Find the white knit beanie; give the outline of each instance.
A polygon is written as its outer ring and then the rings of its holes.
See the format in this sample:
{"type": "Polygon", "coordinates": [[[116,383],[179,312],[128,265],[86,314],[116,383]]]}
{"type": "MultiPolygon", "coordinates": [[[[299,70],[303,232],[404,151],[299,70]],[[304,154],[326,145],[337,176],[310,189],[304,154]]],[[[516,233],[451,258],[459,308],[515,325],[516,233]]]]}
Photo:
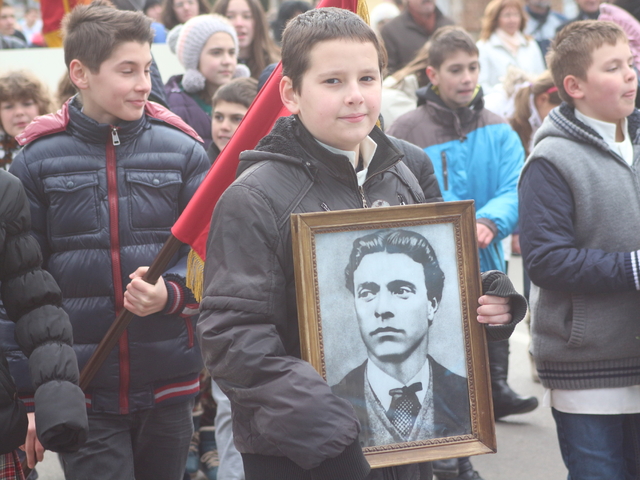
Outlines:
{"type": "Polygon", "coordinates": [[[237,57],[239,49],[236,31],[226,18],[216,14],[205,14],[191,18],[184,24],[175,27],[168,33],[167,43],[185,69],[185,73],[182,80],[182,86],[186,92],[195,93],[204,90],[206,83],[206,79],[198,70],[198,66],[201,52],[211,35],[220,32],[228,33],[232,37],[235,47],[237,57]]]}

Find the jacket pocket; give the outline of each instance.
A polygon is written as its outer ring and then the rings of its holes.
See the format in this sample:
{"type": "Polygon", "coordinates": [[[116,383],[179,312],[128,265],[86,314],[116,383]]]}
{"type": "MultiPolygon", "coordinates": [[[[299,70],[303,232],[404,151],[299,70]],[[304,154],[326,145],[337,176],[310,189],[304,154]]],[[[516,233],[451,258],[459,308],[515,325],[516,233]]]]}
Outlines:
{"type": "Polygon", "coordinates": [[[158,230],[172,227],[178,215],[179,196],[182,184],[182,176],[180,171],[126,170],[126,176],[129,198],[129,208],[130,224],[133,229],[158,230]]]}
{"type": "Polygon", "coordinates": [[[52,238],[95,233],[100,229],[100,213],[98,197],[98,188],[99,182],[97,173],[77,173],[52,176],[43,178],[43,187],[49,201],[49,208],[47,213],[49,233],[52,238]]]}

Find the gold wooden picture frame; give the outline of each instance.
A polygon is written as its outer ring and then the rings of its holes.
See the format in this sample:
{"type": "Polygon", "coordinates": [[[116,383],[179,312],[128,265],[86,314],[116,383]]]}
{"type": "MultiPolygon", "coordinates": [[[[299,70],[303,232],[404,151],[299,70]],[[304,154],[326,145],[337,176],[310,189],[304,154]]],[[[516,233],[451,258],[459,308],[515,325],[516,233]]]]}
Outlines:
{"type": "Polygon", "coordinates": [[[476,321],[477,300],[481,293],[474,206],[472,201],[455,202],[291,215],[291,221],[302,358],[311,363],[337,394],[351,402],[361,424],[360,442],[372,468],[496,452],[496,443],[485,332],[483,326],[476,321]]]}

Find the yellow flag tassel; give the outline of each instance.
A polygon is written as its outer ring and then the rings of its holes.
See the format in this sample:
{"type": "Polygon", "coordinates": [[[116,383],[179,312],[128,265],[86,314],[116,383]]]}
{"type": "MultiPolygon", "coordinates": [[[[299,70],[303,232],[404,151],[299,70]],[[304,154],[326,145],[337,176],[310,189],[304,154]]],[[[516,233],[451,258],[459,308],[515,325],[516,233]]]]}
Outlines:
{"type": "Polygon", "coordinates": [[[367,5],[366,0],[358,0],[357,5],[357,12],[356,10],[357,15],[361,18],[368,24],[370,24],[370,21],[368,9],[367,5]]]}
{"type": "Polygon", "coordinates": [[[191,249],[188,255],[187,266],[187,271],[186,282],[187,286],[192,292],[195,298],[198,303],[202,300],[204,283],[204,262],[198,254],[192,249],[191,249]]]}

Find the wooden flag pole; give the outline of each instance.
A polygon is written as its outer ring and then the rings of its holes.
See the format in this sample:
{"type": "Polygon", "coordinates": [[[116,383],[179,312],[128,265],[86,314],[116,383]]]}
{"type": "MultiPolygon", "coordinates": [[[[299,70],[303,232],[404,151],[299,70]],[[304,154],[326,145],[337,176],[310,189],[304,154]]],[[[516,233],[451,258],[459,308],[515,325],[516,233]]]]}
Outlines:
{"type": "MultiPolygon", "coordinates": [[[[83,391],[87,388],[91,381],[106,359],[135,315],[126,309],[122,309],[90,358],[82,370],[79,382],[80,387],[83,391]]],[[[155,284],[166,268],[171,259],[183,244],[171,234],[143,277],[143,280],[151,284],[155,284]]]]}

